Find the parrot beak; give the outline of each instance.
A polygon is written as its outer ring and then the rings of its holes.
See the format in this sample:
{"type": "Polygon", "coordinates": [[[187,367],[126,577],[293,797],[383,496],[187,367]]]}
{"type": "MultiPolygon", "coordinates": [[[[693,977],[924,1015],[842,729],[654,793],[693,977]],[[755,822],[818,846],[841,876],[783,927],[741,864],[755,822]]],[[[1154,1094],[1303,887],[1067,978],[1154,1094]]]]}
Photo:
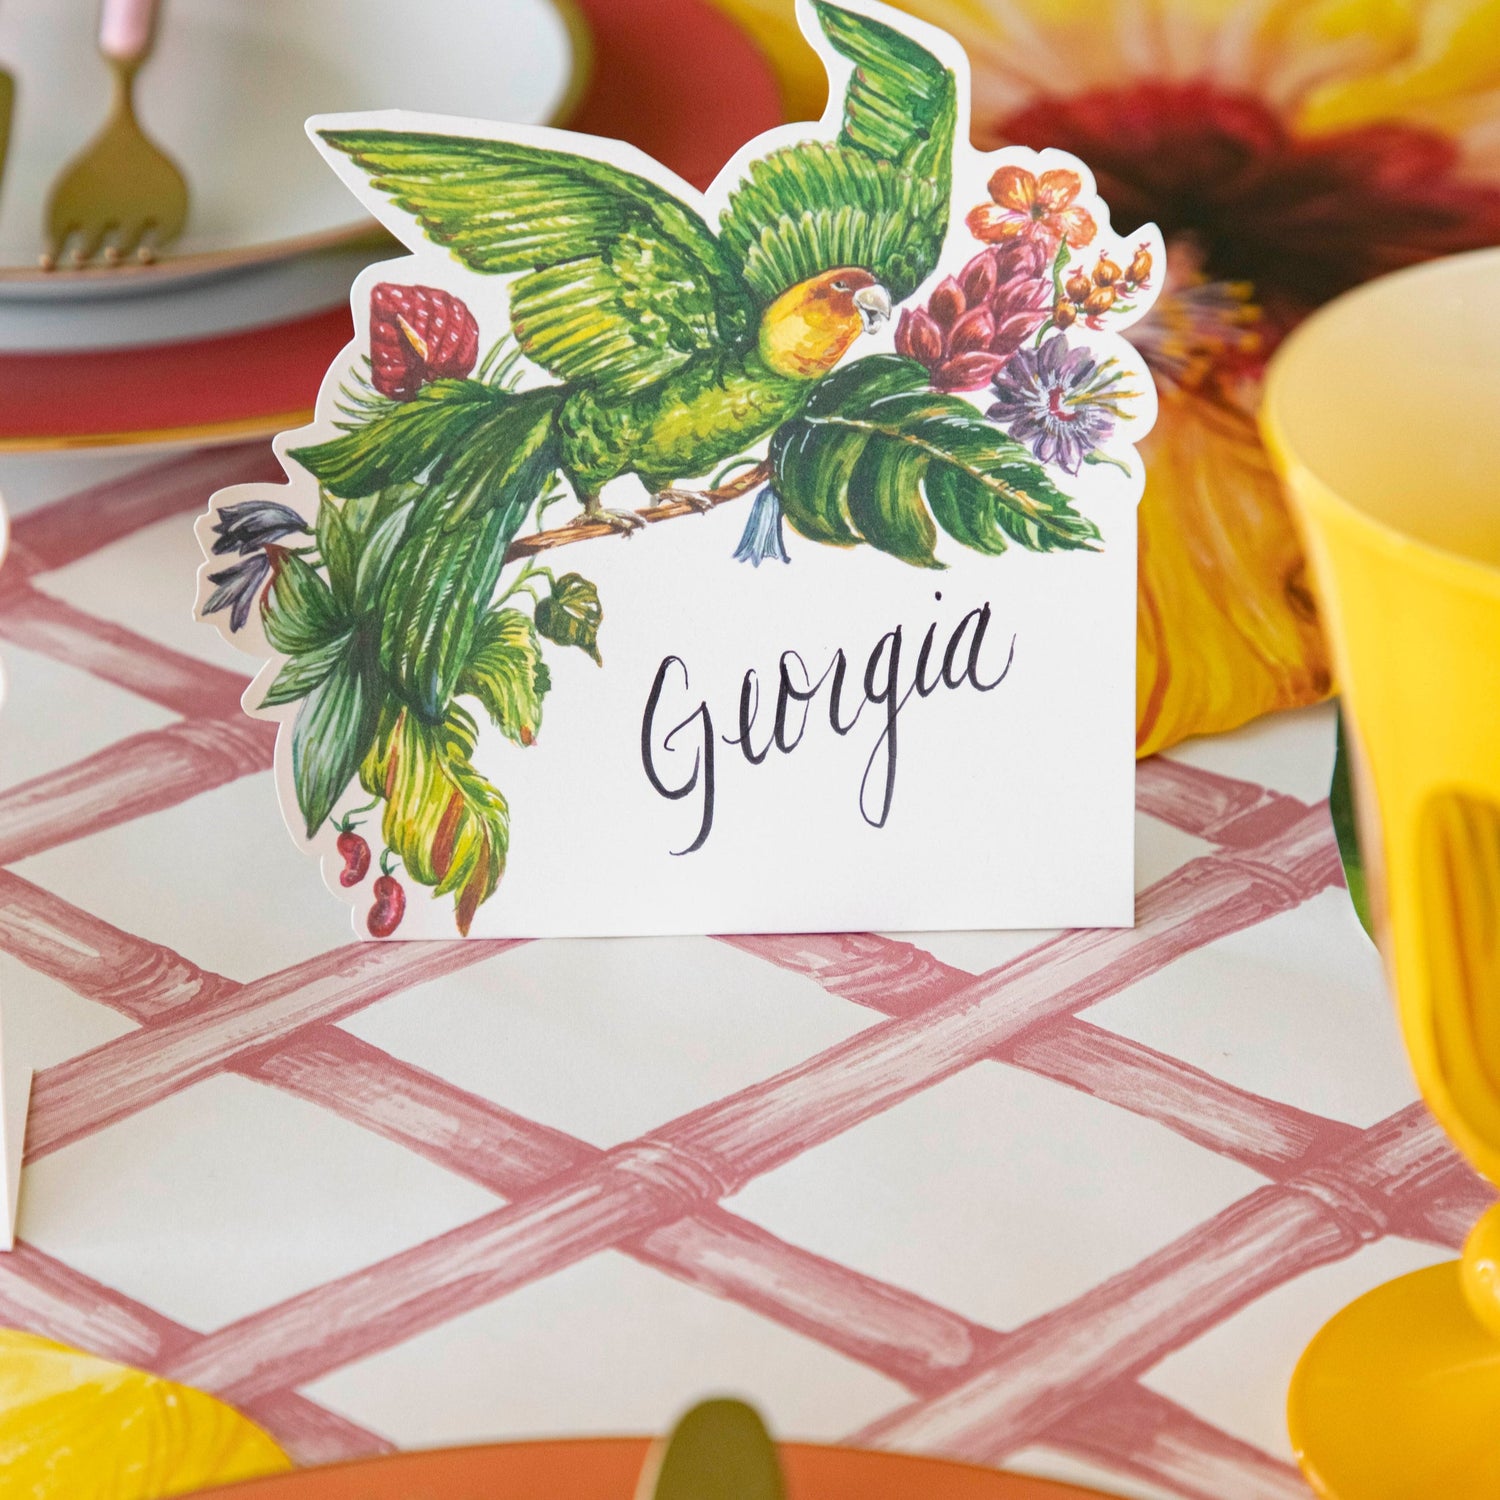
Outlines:
{"type": "Polygon", "coordinates": [[[890,320],[892,309],[890,295],[885,287],[877,283],[870,286],[861,288],[853,293],[853,301],[861,317],[865,333],[874,332],[890,320]]]}

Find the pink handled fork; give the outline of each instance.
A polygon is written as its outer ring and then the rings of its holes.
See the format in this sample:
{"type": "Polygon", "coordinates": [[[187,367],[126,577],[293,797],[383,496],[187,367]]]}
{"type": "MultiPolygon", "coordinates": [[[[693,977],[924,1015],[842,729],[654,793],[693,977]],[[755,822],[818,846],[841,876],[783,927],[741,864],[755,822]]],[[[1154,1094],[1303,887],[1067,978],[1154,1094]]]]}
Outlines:
{"type": "Polygon", "coordinates": [[[133,94],[134,77],[151,52],[156,27],[158,0],[102,0],[99,48],[114,74],[115,88],[111,114],[99,134],[60,174],[49,201],[46,219],[46,245],[40,261],[48,270],[65,260],[72,266],[85,266],[102,252],[105,262],[116,265],[132,254],[146,262],[181,233],[187,216],[188,189],[180,169],[143,133],[135,114],[133,94]]]}

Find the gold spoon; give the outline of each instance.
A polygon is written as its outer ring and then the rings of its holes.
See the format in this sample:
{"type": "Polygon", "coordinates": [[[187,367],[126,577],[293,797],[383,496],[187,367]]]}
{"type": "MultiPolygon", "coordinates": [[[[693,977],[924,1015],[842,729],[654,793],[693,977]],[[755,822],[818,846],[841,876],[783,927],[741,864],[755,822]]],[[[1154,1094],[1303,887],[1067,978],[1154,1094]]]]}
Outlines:
{"type": "Polygon", "coordinates": [[[635,1500],[784,1500],[784,1486],[775,1445],[756,1411],[741,1401],[715,1398],[695,1406],[682,1417],[668,1438],[655,1444],[642,1471],[635,1500]]]}

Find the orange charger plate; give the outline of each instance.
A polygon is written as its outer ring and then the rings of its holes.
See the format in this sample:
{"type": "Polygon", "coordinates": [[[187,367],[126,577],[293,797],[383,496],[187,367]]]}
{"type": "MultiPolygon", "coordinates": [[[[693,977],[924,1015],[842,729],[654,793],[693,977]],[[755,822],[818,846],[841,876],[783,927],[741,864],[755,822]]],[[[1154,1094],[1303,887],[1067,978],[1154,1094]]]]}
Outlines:
{"type": "MultiPolygon", "coordinates": [[[[447,1500],[630,1500],[650,1445],[648,1438],[563,1440],[415,1452],[256,1480],[209,1493],[225,1500],[447,1500]]],[[[784,1444],[781,1449],[789,1500],[1107,1500],[1099,1492],[947,1461],[816,1445],[784,1444]]]]}

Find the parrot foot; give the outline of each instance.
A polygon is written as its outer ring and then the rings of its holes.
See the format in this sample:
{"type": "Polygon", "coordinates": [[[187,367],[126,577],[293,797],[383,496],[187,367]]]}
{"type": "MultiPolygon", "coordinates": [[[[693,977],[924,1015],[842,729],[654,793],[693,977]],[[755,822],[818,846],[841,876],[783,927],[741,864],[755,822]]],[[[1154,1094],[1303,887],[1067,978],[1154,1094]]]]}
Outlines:
{"type": "Polygon", "coordinates": [[[585,502],[584,520],[595,522],[601,522],[620,534],[629,535],[645,526],[645,520],[636,512],[605,508],[595,500],[585,502]]]}
{"type": "Polygon", "coordinates": [[[699,514],[706,514],[715,508],[719,502],[710,494],[699,491],[674,487],[663,490],[657,494],[656,499],[660,504],[684,503],[699,514]]]}

